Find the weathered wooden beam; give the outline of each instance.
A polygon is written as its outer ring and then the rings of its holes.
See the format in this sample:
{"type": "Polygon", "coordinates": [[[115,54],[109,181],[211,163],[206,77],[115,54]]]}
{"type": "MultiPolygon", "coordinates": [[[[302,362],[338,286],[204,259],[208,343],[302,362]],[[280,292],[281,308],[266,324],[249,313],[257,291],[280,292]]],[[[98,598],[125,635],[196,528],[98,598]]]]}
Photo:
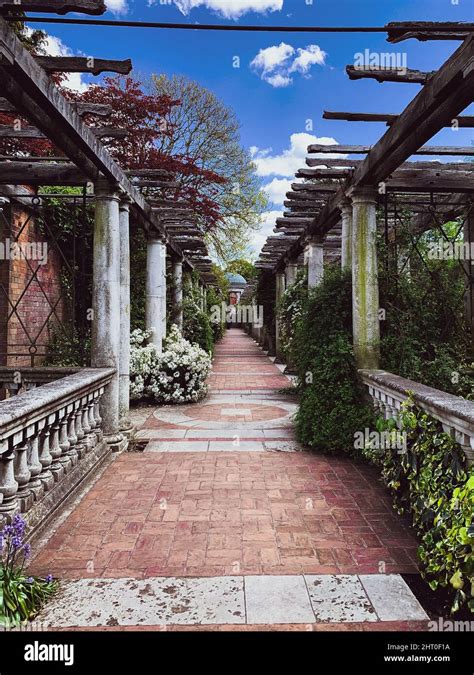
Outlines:
{"type": "Polygon", "coordinates": [[[308,202],[312,205],[316,203],[320,204],[319,200],[317,203],[315,197],[316,193],[311,193],[308,191],[302,192],[290,191],[285,194],[288,199],[299,200],[308,202]]]}
{"type": "Polygon", "coordinates": [[[312,183],[307,182],[305,183],[292,183],[291,186],[292,190],[298,192],[303,192],[326,193],[335,193],[340,186],[335,184],[331,185],[312,183]]]}
{"type": "Polygon", "coordinates": [[[474,166],[472,171],[447,171],[439,172],[435,170],[407,170],[403,169],[395,171],[386,181],[387,189],[392,191],[417,192],[431,192],[470,193],[474,192],[474,166]]]}
{"type": "Polygon", "coordinates": [[[0,12],[8,11],[12,10],[17,11],[30,12],[53,13],[62,15],[70,12],[74,12],[95,15],[102,15],[106,10],[106,6],[104,0],[20,0],[20,2],[13,0],[0,0],[0,12]]]}
{"type": "Polygon", "coordinates": [[[40,185],[82,185],[88,182],[88,178],[73,164],[35,163],[13,162],[0,162],[0,183],[13,185],[17,184],[37,186],[40,185]]]}
{"type": "Polygon", "coordinates": [[[305,163],[310,167],[347,167],[345,168],[355,167],[362,163],[363,160],[358,160],[350,158],[345,159],[325,158],[315,158],[307,157],[305,163]]]}
{"type": "Polygon", "coordinates": [[[172,172],[162,169],[130,169],[126,170],[126,174],[130,176],[145,178],[157,178],[174,177],[174,174],[172,172]]]}
{"type": "Polygon", "coordinates": [[[381,83],[384,82],[397,82],[425,84],[435,71],[427,72],[405,68],[393,68],[368,66],[362,66],[346,65],[346,72],[351,80],[365,79],[367,78],[374,79],[381,83]]]}
{"type": "MultiPolygon", "coordinates": [[[[347,121],[366,122],[383,122],[390,126],[397,120],[398,116],[397,114],[365,113],[323,111],[323,119],[347,121]]],[[[450,122],[449,127],[453,127],[454,120],[459,128],[470,128],[474,127],[474,116],[466,115],[461,115],[450,122]]]]}
{"type": "Polygon", "coordinates": [[[392,43],[397,43],[412,38],[422,41],[433,40],[463,40],[469,36],[474,30],[474,24],[465,22],[392,22],[386,25],[387,33],[387,40],[392,43]]]}
{"type": "MultiPolygon", "coordinates": [[[[85,103],[75,102],[73,105],[78,115],[81,116],[88,114],[104,117],[110,116],[112,114],[113,110],[112,106],[107,104],[85,103]]],[[[15,106],[8,101],[7,99],[0,97],[0,112],[2,113],[19,114],[15,106]]]]}
{"type": "MultiPolygon", "coordinates": [[[[0,125],[0,138],[21,139],[47,139],[48,136],[35,127],[24,127],[17,129],[9,125],[0,125]]],[[[106,138],[124,139],[128,134],[127,130],[110,127],[89,127],[90,131],[99,139],[106,138]]]]}
{"type": "Polygon", "coordinates": [[[172,188],[176,189],[180,187],[180,183],[175,181],[165,180],[156,180],[134,177],[131,179],[133,184],[139,187],[162,188],[172,188]]]}
{"type": "Polygon", "coordinates": [[[92,57],[64,56],[35,56],[35,59],[40,66],[49,73],[56,72],[81,73],[89,73],[93,75],[98,75],[103,72],[112,72],[126,75],[130,73],[132,69],[132,63],[130,59],[122,60],[105,59],[92,57]]]}
{"type": "MultiPolygon", "coordinates": [[[[417,155],[459,156],[474,156],[474,147],[470,146],[463,147],[449,146],[425,146],[413,151],[410,154],[417,155]]],[[[308,153],[329,153],[352,154],[368,154],[377,146],[357,145],[336,145],[330,146],[317,144],[313,144],[308,147],[308,153]]]]}
{"type": "Polygon", "coordinates": [[[315,169],[301,169],[296,172],[295,176],[298,178],[346,178],[353,174],[353,169],[335,168],[317,168],[315,169]]]}

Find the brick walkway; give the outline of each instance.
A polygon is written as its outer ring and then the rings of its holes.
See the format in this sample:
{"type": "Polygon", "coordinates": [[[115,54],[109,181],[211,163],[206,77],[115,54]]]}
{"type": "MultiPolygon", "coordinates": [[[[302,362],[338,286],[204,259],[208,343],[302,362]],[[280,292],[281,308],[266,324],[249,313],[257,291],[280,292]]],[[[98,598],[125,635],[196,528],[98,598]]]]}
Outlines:
{"type": "Polygon", "coordinates": [[[300,449],[294,438],[290,418],[296,407],[293,399],[279,391],[291,383],[244,332],[230,329],[216,350],[209,397],[195,405],[139,409],[135,414],[140,426],[139,437],[149,443],[143,453],[125,453],[116,458],[54,533],[33,562],[32,569],[38,573],[51,572],[59,577],[74,579],[86,578],[213,577],[229,575],[294,575],[400,573],[416,571],[416,541],[405,523],[391,508],[389,497],[372,468],[345,458],[323,457],[300,449]]]}

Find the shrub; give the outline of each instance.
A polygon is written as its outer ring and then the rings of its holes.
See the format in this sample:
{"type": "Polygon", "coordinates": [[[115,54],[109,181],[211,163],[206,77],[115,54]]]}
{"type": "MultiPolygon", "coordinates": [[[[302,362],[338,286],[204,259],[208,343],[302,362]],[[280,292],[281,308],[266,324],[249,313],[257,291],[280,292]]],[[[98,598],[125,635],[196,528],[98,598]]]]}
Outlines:
{"type": "Polygon", "coordinates": [[[203,312],[195,301],[191,295],[183,300],[183,337],[190,342],[195,343],[202,349],[209,354],[213,354],[214,344],[214,336],[211,323],[207,313],[203,312]]]}
{"type": "Polygon", "coordinates": [[[362,390],[358,380],[352,349],[352,309],[351,274],[329,267],[321,284],[310,292],[306,301],[301,306],[300,318],[295,321],[294,335],[290,350],[290,357],[297,371],[300,393],[300,405],[295,417],[295,425],[298,438],[301,442],[323,452],[354,451],[354,432],[370,425],[373,415],[371,407],[365,404],[362,390]]]}
{"type": "Polygon", "coordinates": [[[291,348],[294,337],[296,325],[303,313],[305,304],[308,298],[307,276],[306,269],[298,271],[295,282],[286,290],[281,298],[277,309],[280,331],[280,343],[283,354],[290,359],[291,348]]]}
{"type": "MultiPolygon", "coordinates": [[[[365,456],[380,468],[383,481],[391,490],[396,510],[400,513],[409,513],[422,541],[418,551],[423,573],[433,591],[439,586],[452,588],[453,595],[452,611],[456,611],[466,600],[470,609],[474,612],[474,469],[466,469],[466,460],[462,449],[451,436],[444,432],[440,423],[416,407],[410,398],[403,406],[397,422],[401,430],[407,433],[406,452],[401,454],[395,449],[378,450],[367,446],[363,451],[365,456]]],[[[393,420],[378,420],[377,426],[379,430],[396,427],[397,423],[393,420]]]]}
{"type": "Polygon", "coordinates": [[[147,397],[152,397],[159,403],[181,403],[200,400],[207,392],[206,380],[211,368],[211,357],[196,344],[192,344],[183,338],[177,327],[173,325],[168,336],[164,341],[162,354],[153,345],[145,344],[151,333],[135,330],[131,337],[131,382],[130,391],[132,400],[147,397]]]}
{"type": "Polygon", "coordinates": [[[24,568],[31,554],[30,545],[23,542],[26,523],[20,515],[16,515],[11,525],[6,524],[0,532],[0,625],[4,628],[13,628],[34,617],[39,611],[47,599],[57,590],[58,582],[50,575],[44,578],[30,576],[25,573],[24,568]]]}

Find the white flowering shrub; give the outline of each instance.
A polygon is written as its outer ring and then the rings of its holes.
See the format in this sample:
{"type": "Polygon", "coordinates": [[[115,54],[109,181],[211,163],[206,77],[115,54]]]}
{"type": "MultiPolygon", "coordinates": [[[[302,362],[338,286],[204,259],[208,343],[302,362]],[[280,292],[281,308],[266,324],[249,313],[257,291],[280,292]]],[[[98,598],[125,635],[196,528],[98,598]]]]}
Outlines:
{"type": "Polygon", "coordinates": [[[131,334],[130,393],[132,399],[152,397],[159,403],[182,403],[196,401],[204,397],[207,392],[206,380],[211,368],[211,357],[196,344],[191,343],[183,338],[177,326],[173,325],[163,344],[163,350],[160,355],[155,346],[146,343],[151,335],[151,331],[136,330],[131,334]]]}

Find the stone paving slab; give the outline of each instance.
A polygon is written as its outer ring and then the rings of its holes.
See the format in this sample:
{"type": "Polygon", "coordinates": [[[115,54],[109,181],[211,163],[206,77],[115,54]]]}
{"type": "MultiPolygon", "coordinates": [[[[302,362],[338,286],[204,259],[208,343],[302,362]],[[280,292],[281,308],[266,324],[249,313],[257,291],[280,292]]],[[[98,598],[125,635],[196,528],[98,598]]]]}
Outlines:
{"type": "Polygon", "coordinates": [[[361,575],[360,579],[380,619],[385,621],[400,620],[411,618],[417,619],[426,617],[425,612],[412,593],[406,593],[406,585],[403,579],[398,575],[361,575]]]}
{"type": "Polygon", "coordinates": [[[132,578],[108,579],[84,579],[63,583],[58,593],[36,619],[53,628],[80,627],[160,626],[177,625],[191,626],[208,625],[291,625],[306,624],[310,627],[324,623],[333,623],[337,625],[391,622],[397,621],[400,604],[404,609],[404,622],[427,621],[428,617],[421,608],[402,578],[396,575],[373,575],[372,581],[373,595],[365,590],[358,576],[343,576],[320,575],[248,576],[235,575],[220,577],[192,578],[155,577],[138,580],[132,578]],[[380,593],[387,589],[382,615],[375,607],[380,607],[380,593]]]}

